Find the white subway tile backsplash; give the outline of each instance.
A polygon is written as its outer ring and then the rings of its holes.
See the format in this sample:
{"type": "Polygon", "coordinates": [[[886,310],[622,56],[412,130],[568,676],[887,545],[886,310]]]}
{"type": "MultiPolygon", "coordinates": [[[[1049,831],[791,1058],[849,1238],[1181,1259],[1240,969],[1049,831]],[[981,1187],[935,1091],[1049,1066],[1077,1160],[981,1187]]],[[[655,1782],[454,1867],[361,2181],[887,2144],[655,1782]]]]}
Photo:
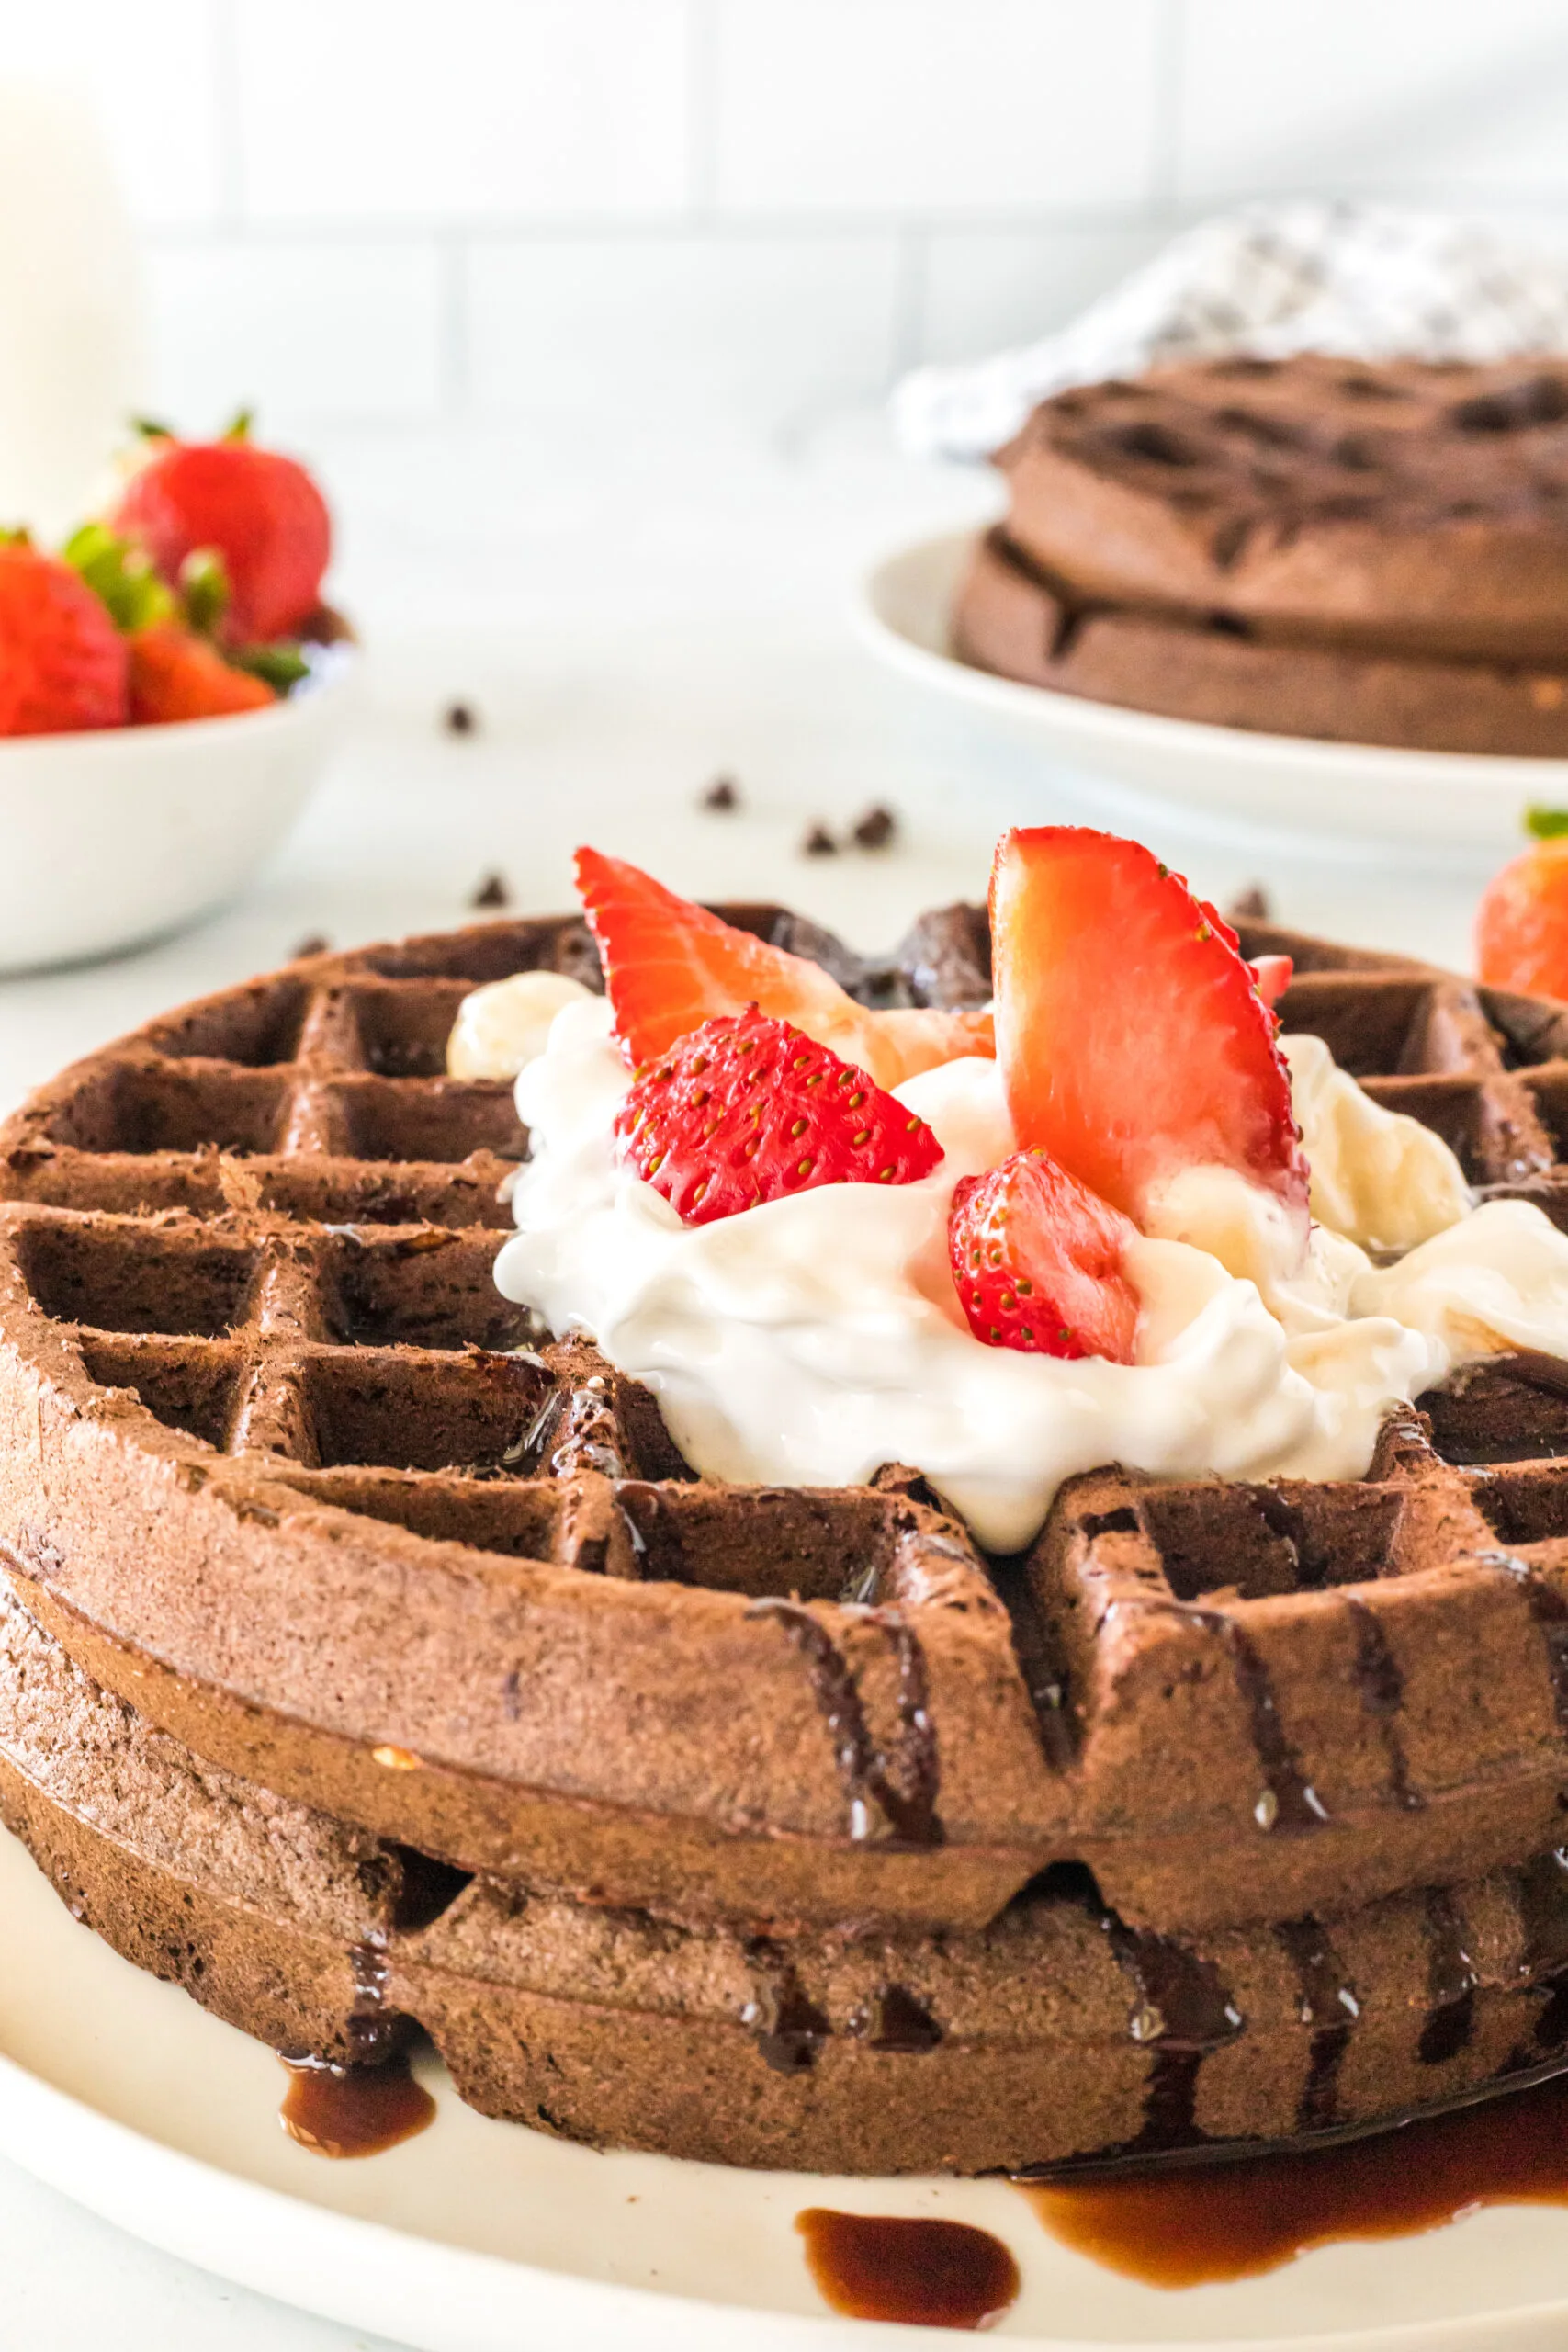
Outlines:
{"type": "Polygon", "coordinates": [[[1179,191],[1185,204],[1209,205],[1271,192],[1387,190],[1458,207],[1483,194],[1568,194],[1568,9],[1551,0],[1187,0],[1184,68],[1179,126],[1179,191]]]}
{"type": "Polygon", "coordinates": [[[688,0],[237,0],[238,73],[245,209],[256,220],[431,219],[642,215],[675,209],[687,197],[688,0]]]}
{"type": "Polygon", "coordinates": [[[66,84],[96,114],[103,127],[123,191],[134,217],[145,226],[186,225],[211,220],[220,209],[222,192],[215,24],[209,0],[0,0],[0,79],[38,77],[66,84]]]}
{"type": "Polygon", "coordinates": [[[897,288],[897,240],[875,234],[816,237],[760,234],[479,243],[468,268],[471,388],[480,410],[665,425],[685,419],[695,433],[720,424],[770,433],[802,427],[830,408],[880,396],[891,374],[897,288]]]}
{"type": "Polygon", "coordinates": [[[894,212],[1085,207],[1137,202],[1149,192],[1155,153],[1161,0],[716,0],[716,180],[718,203],[728,210],[894,212]]]}
{"type": "Polygon", "coordinates": [[[1032,341],[1070,322],[1081,311],[1154,254],[1168,239],[1168,229],[1150,227],[939,232],[930,238],[920,332],[920,357],[942,363],[960,363],[1032,341]]]}
{"type": "Polygon", "coordinates": [[[151,255],[150,275],[157,361],[155,405],[178,428],[200,435],[217,429],[241,406],[255,406],[264,432],[288,431],[295,419],[414,420],[434,413],[442,392],[442,259],[430,240],[309,240],[166,247],[151,255]]]}

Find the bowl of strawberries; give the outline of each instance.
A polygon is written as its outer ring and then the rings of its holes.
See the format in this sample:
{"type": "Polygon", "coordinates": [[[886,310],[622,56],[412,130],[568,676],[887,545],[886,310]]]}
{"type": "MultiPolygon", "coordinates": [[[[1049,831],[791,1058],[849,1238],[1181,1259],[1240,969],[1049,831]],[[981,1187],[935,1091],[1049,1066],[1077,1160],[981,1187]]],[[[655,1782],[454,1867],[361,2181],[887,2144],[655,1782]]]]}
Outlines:
{"type": "Polygon", "coordinates": [[[186,442],[159,427],[143,427],[140,458],[110,506],[53,550],[36,546],[26,531],[0,532],[0,972],[12,972],[113,953],[164,935],[233,898],[287,831],[320,777],[344,719],[355,664],[351,630],[321,599],[331,545],[330,514],[317,484],[299,463],[254,441],[245,417],[217,441],[186,442]]]}

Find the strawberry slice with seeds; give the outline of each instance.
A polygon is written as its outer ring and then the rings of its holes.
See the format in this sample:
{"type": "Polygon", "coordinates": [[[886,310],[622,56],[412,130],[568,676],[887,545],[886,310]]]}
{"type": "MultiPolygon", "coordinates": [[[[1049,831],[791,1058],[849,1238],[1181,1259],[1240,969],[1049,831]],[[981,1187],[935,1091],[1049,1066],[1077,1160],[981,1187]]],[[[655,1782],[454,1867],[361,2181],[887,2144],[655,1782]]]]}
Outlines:
{"type": "Polygon", "coordinates": [[[1308,1175],[1292,1105],[1288,1071],[1275,1042],[1279,1023],[1228,926],[1143,845],[1088,828],[1049,827],[1010,831],[999,843],[990,888],[998,1041],[1010,1116],[1021,1146],[1041,1148],[1100,1197],[1137,1219],[1160,1181],[1195,1164],[1221,1164],[1271,1190],[1306,1223],[1308,1175]]]}
{"type": "Polygon", "coordinates": [[[984,1174],[964,1178],[955,1187],[948,1228],[953,1281],[973,1333],[986,1344],[1062,1358],[1102,1357],[1123,1364],[1132,1362],[1140,1304],[1137,1293],[1122,1270],[1122,1252],[1137,1232],[1130,1219],[1089,1190],[1041,1149],[1021,1151],[984,1174]]]}
{"type": "Polygon", "coordinates": [[[908,1183],[930,1173],[944,1155],[931,1127],[867,1076],[787,1022],[752,1007],[739,1014],[716,1016],[677,1041],[669,1053],[638,1073],[616,1116],[615,1132],[622,1155],[643,1180],[663,1193],[686,1224],[702,1224],[808,1189],[834,1183],[908,1183]]]}
{"type": "Polygon", "coordinates": [[[1258,990],[1266,1004],[1275,1009],[1290,985],[1293,973],[1293,958],[1281,955],[1264,955],[1252,959],[1250,966],[1258,990]]]}
{"type": "Polygon", "coordinates": [[[856,1002],[819,966],[746,933],[668,889],[634,865],[583,846],[576,854],[577,881],[588,922],[598,944],[618,1036],[634,1069],[664,1053],[680,1038],[709,1019],[756,1004],[763,1012],[789,1022],[890,1088],[925,1069],[964,1055],[994,1056],[994,1035],[989,1013],[927,1009],[871,1011],[856,1002]]]}

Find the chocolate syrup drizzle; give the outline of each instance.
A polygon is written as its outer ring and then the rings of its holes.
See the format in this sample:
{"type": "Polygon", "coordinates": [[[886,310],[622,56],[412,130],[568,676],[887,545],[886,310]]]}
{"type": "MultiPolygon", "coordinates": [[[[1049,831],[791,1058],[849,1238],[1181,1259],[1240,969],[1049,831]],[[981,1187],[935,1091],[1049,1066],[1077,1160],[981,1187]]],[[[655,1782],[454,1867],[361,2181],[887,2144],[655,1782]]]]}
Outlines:
{"type": "Polygon", "coordinates": [[[1407,1759],[1398,1720],[1404,1702],[1404,1679],[1378,1616],[1368,1604],[1350,1593],[1344,1593],[1341,1601],[1356,1627],[1357,1647],[1353,1670],[1364,1710],[1378,1720],[1388,1766],[1390,1788],[1396,1804],[1406,1810],[1422,1809],[1425,1800],[1410,1783],[1407,1759]]]}
{"type": "Polygon", "coordinates": [[[1127,1927],[1114,1913],[1105,1912],[1100,1924],[1110,1939],[1114,1957],[1134,1987],[1135,2000],[1128,2018],[1131,2038],[1152,2051],[1140,2132],[1118,2153],[1132,2155],[1200,2144],[1204,2138],[1194,2118],[1199,2072],[1207,2054],[1235,2040],[1245,2029],[1245,2019],[1212,1964],[1171,1939],[1127,1927]]]}
{"type": "Polygon", "coordinates": [[[1533,2047],[1514,2052],[1508,2066],[1528,2064],[1538,2053],[1561,2051],[1568,2041],[1568,1849],[1559,1849],[1532,1861],[1518,1873],[1517,1883],[1523,1941],[1522,1972],[1546,1997],[1531,2029],[1533,2047]]]}
{"type": "Polygon", "coordinates": [[[1418,2043],[1418,2055],[1425,2064],[1442,2064],[1468,2047],[1473,2033],[1477,1973],[1464,1941],[1464,1930],[1449,1890],[1430,1887],[1425,1896],[1427,1943],[1429,2012],[1418,2043]]]}
{"type": "Polygon", "coordinates": [[[905,1984],[890,1982],[878,1988],[863,2018],[857,2020],[857,2030],[863,2032],[869,2049],[897,2054],[923,2054],[939,2046],[943,2038],[942,2030],[926,2006],[905,1984]]]}
{"type": "Polygon", "coordinates": [[[1259,1826],[1265,1830],[1298,1833],[1320,1829],[1329,1818],[1326,1807],[1303,1774],[1294,1751],[1283,1732],[1270,1675],[1250,1638],[1226,1611],[1173,1601],[1159,1604],[1174,1610],[1190,1622],[1220,1636],[1229,1650],[1237,1689],[1247,1710],[1252,1743],[1266,1782],[1253,1812],[1259,1826]]]}
{"type": "Polygon", "coordinates": [[[650,1580],[689,1581],[687,1558],[679,1524],[664,1495],[657,1486],[646,1481],[622,1478],[615,1487],[615,1500],[625,1523],[641,1575],[650,1580]]]}
{"type": "Polygon", "coordinates": [[[741,2022],[752,2030],[758,2049],[770,2069],[788,2076],[808,2072],[815,2064],[818,2051],[832,2030],[829,2019],[805,1994],[795,1968],[769,1941],[759,1939],[750,1948],[750,1956],[759,1970],[757,1988],[741,2013],[741,2022]]]}
{"type": "Polygon", "coordinates": [[[1337,2086],[1342,2063],[1360,2006],[1357,1996],[1320,1922],[1310,1916],[1279,1924],[1275,1933],[1297,1972],[1299,2013],[1302,2023],[1313,2028],[1307,2073],[1297,2107],[1297,2130],[1305,2132],[1331,2129],[1337,2120],[1337,2086]]]}
{"type": "Polygon", "coordinates": [[[918,1637],[897,1611],[867,1610],[865,1618],[884,1630],[894,1646],[899,1668],[897,1781],[890,1776],[889,1759],[874,1743],[852,1668],[824,1624],[798,1601],[772,1597],[752,1603],[748,1614],[775,1618],[807,1662],[814,1699],[831,1736],[836,1764],[849,1804],[851,1836],[860,1842],[873,1838],[874,1805],[893,1832],[893,1843],[926,1847],[941,1844],[944,1834],[935,1806],[940,1789],[940,1760],[931,1715],[925,1658],[918,1637]]]}
{"type": "Polygon", "coordinates": [[[1568,1732],[1568,1601],[1527,1563],[1507,1551],[1478,1552],[1468,1556],[1479,1565],[1495,1567],[1510,1577],[1523,1591],[1532,1620],[1542,1636],[1553,1694],[1555,1714],[1559,1728],[1568,1732]]]}

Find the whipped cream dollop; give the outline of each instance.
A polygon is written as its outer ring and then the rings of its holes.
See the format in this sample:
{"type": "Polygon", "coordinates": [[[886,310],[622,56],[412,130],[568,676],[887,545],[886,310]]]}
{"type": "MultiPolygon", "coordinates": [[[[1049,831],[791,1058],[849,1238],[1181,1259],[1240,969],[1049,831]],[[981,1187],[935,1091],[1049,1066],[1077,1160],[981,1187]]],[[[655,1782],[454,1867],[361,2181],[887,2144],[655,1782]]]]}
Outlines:
{"type": "Polygon", "coordinates": [[[918,1467],[988,1549],[1010,1552],[1032,1539],[1065,1478],[1110,1462],[1163,1476],[1358,1477],[1369,1465],[1381,1418],[1471,1358],[1513,1346],[1568,1356],[1568,1242],[1532,1204],[1497,1202],[1474,1209],[1459,1164],[1431,1132],[1371,1102],[1313,1037],[1285,1039],[1318,1214],[1309,1241],[1272,1193],[1223,1167],[1189,1169],[1162,1191],[1123,1262],[1142,1305],[1134,1363],[1056,1359],[986,1346],[971,1334],[951,1279],[946,1227],[953,1186],[1016,1148],[996,1061],[964,1057],[921,1074],[896,1091],[936,1132],[946,1156],[931,1176],[903,1187],[829,1184],[690,1228],[617,1159],[612,1125],[631,1079],[599,999],[569,1002],[516,1084],[533,1149],[512,1195],[518,1230],[499,1253],[495,1279],[505,1296],[537,1310],[556,1333],[585,1332],[615,1365],[654,1390],[674,1441],[699,1473],[738,1482],[826,1486],[863,1482],[889,1461],[918,1467]],[[1363,1248],[1406,1253],[1382,1266],[1363,1248]]]}

